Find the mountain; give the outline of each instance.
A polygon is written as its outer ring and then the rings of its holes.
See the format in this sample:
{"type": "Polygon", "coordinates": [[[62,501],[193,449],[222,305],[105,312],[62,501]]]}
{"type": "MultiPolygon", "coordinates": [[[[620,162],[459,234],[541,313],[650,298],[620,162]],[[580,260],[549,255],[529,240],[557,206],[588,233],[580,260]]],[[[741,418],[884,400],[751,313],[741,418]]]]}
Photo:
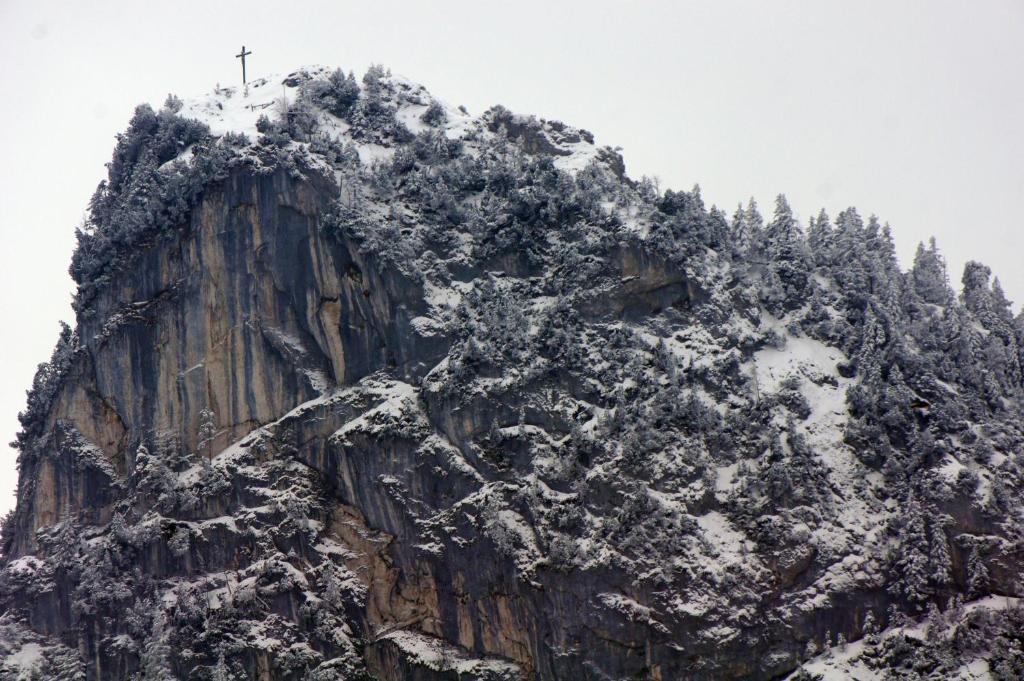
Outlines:
{"type": "Polygon", "coordinates": [[[0,533],[0,673],[12,679],[379,679],[575,679],[976,678],[1016,679],[1024,676],[1022,481],[1024,328],[986,266],[970,262],[956,295],[935,242],[920,248],[910,271],[900,271],[888,226],[850,210],[801,225],[781,195],[767,222],[752,201],[729,218],[694,191],[675,192],[627,175],[621,156],[582,129],[494,107],[476,118],[435,98],[422,87],[375,66],[362,78],[313,67],[186,101],[138,107],[92,200],[71,265],[77,318],[37,374],[20,421],[18,503],[0,533]]]}

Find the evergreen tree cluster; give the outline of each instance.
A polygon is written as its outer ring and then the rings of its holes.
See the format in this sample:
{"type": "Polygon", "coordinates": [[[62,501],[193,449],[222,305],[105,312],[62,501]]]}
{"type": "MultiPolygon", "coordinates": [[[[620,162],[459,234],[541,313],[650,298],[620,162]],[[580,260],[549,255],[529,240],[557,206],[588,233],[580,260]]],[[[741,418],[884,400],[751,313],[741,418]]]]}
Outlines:
{"type": "Polygon", "coordinates": [[[207,126],[197,121],[180,117],[174,110],[181,104],[171,97],[158,114],[146,103],[137,107],[126,131],[118,135],[112,161],[107,164],[108,178],[100,183],[91,199],[86,221],[76,232],[77,242],[69,272],[78,285],[74,306],[77,312],[86,312],[99,289],[134,258],[139,251],[150,246],[166,234],[187,228],[190,212],[209,182],[224,179],[235,146],[246,143],[243,137],[227,136],[216,141],[211,140],[207,126]],[[190,162],[173,160],[191,146],[194,151],[190,162]]]}
{"type": "Polygon", "coordinates": [[[61,322],[58,340],[49,360],[38,365],[31,388],[27,392],[26,407],[17,417],[22,428],[11,446],[23,452],[32,438],[39,436],[49,407],[71,366],[79,344],[77,334],[66,323],[61,322]]]}

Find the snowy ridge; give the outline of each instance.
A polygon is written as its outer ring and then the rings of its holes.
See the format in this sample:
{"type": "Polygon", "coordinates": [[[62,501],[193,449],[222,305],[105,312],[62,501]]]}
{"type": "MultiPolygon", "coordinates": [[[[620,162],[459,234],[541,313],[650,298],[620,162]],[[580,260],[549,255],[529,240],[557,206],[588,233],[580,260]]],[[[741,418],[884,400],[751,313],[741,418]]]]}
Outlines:
{"type": "MultiPolygon", "coordinates": [[[[258,136],[257,123],[261,117],[286,117],[297,99],[302,85],[313,80],[325,81],[334,69],[323,66],[308,66],[286,74],[273,74],[255,79],[245,87],[219,87],[208,93],[187,99],[178,113],[183,117],[197,120],[209,126],[211,134],[217,137],[230,133],[243,134],[254,141],[258,136]]],[[[432,103],[440,104],[444,113],[442,128],[449,139],[464,141],[471,150],[475,147],[474,141],[494,136],[492,115],[472,117],[462,106],[457,107],[435,97],[423,86],[405,77],[388,73],[381,79],[387,101],[394,106],[396,119],[414,135],[429,128],[421,119],[432,103]]],[[[544,142],[537,147],[553,155],[556,166],[570,172],[578,171],[597,159],[599,150],[590,134],[559,122],[537,121],[531,117],[513,115],[511,119],[516,126],[538,126],[537,135],[544,142]]],[[[364,164],[392,157],[394,148],[355,140],[350,133],[350,124],[323,110],[317,110],[318,131],[338,142],[353,144],[364,164]]],[[[192,152],[184,149],[178,160],[187,161],[192,152]]]]}

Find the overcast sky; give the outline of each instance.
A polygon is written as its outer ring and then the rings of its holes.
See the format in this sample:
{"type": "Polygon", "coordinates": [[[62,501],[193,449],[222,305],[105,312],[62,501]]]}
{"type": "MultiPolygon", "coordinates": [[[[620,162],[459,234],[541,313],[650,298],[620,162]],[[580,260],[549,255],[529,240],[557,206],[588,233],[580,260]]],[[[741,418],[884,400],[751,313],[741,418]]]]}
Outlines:
{"type": "MultiPolygon", "coordinates": [[[[36,364],[47,359],[58,334],[58,320],[71,321],[69,263],[75,228],[136,103],[160,104],[170,91],[184,97],[241,80],[236,54],[243,43],[253,52],[248,61],[250,78],[310,64],[337,65],[361,74],[370,63],[380,63],[423,84],[439,97],[477,113],[494,104],[585,127],[595,133],[599,144],[621,145],[630,175],[656,175],[664,188],[686,189],[699,182],[706,201],[728,209],[753,195],[768,213],[775,195],[784,192],[802,219],[825,207],[832,216],[851,204],[892,224],[905,266],[917,242],[934,235],[950,264],[954,281],[969,258],[989,263],[1016,304],[1024,299],[1024,194],[1024,0],[731,2],[633,1],[287,2],[162,2],[0,0],[0,154],[0,320],[0,442],[12,441],[36,364]]],[[[14,504],[15,453],[0,445],[0,513],[14,504]]]]}

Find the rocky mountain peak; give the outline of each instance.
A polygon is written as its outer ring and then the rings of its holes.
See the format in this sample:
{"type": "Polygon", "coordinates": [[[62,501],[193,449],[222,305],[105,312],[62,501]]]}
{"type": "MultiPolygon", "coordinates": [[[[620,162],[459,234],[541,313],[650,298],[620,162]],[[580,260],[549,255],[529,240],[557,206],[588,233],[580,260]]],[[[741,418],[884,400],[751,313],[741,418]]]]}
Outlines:
{"type": "Polygon", "coordinates": [[[72,263],[77,318],[38,373],[20,421],[18,509],[2,523],[0,670],[15,679],[767,679],[828,673],[949,679],[984,667],[996,679],[1020,675],[1021,474],[1024,328],[984,266],[973,262],[957,295],[935,243],[921,247],[910,271],[900,269],[888,227],[851,209],[800,224],[784,196],[766,220],[752,201],[729,217],[693,191],[661,191],[651,179],[629,179],[621,157],[584,130],[494,107],[475,117],[378,66],[360,78],[340,70],[310,67],[193,99],[137,108],[93,197],[72,263]]]}

